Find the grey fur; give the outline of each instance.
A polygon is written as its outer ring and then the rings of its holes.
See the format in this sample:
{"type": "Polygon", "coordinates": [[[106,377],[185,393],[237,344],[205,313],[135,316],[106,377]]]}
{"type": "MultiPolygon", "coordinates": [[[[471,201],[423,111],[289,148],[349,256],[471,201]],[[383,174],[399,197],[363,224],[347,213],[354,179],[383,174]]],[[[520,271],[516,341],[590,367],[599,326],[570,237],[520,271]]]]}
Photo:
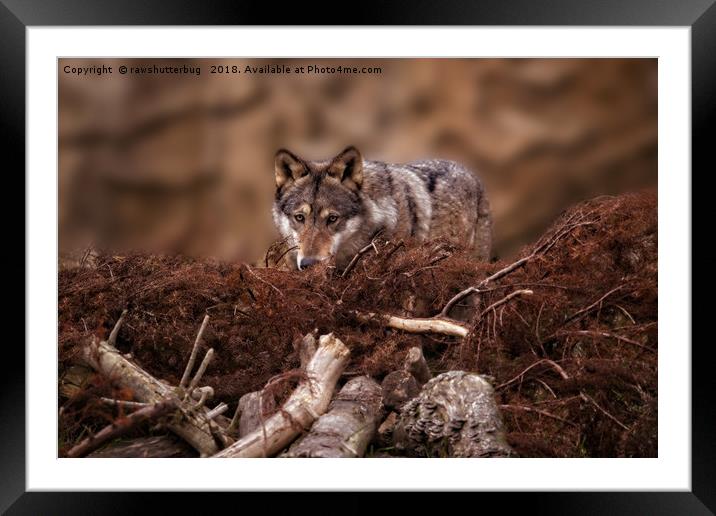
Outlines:
{"type": "Polygon", "coordinates": [[[357,149],[350,147],[331,160],[310,162],[302,159],[287,151],[278,151],[276,164],[277,186],[273,215],[276,227],[289,244],[300,248],[288,255],[288,262],[297,268],[302,257],[325,258],[334,254],[338,268],[342,267],[382,229],[384,238],[411,237],[422,240],[445,237],[452,241],[473,248],[478,259],[487,260],[491,256],[492,226],[489,203],[480,180],[461,164],[446,160],[425,160],[402,164],[393,164],[363,159],[357,149]],[[339,217],[331,223],[330,214],[339,217]],[[297,215],[305,220],[295,220],[297,215]]]}

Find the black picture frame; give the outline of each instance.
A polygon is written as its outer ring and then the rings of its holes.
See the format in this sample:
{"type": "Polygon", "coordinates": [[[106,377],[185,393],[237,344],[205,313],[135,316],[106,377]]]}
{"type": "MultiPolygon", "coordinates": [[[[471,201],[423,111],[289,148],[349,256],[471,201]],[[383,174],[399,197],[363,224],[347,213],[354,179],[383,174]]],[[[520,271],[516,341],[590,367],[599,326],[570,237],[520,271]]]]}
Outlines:
{"type": "MultiPolygon", "coordinates": [[[[243,1],[141,0],[0,0],[0,73],[3,81],[0,101],[4,163],[13,162],[5,172],[25,170],[25,88],[26,28],[31,26],[106,25],[470,25],[680,26],[691,27],[692,119],[692,169],[713,170],[714,158],[706,128],[716,100],[716,0],[494,0],[475,2],[463,0],[374,2],[365,0],[346,10],[345,6],[296,3],[285,4],[278,8],[270,2],[243,1]]],[[[692,492],[639,492],[478,494],[499,503],[501,512],[528,504],[532,513],[633,514],[713,514],[716,509],[716,449],[709,413],[713,414],[716,401],[712,385],[711,339],[692,340],[692,492]]],[[[0,375],[0,510],[13,514],[104,514],[125,513],[149,509],[147,493],[25,493],[25,352],[16,339],[8,339],[2,355],[6,366],[0,375]]],[[[171,504],[188,511],[204,503],[180,493],[161,495],[161,504],[167,513],[171,504]]],[[[340,504],[352,511],[369,511],[375,505],[362,497],[353,504],[347,496],[340,504]]],[[[706,318],[710,303],[692,303],[697,321],[706,318]]],[[[4,221],[17,220],[17,208],[3,202],[4,221]]],[[[242,506],[262,502],[256,495],[242,494],[242,506]]],[[[22,264],[17,250],[13,256],[24,272],[27,258],[23,247],[22,264]]],[[[213,493],[212,504],[233,495],[213,493]]],[[[422,505],[422,496],[412,493],[410,499],[422,505]]],[[[11,173],[16,180],[23,176],[21,189],[25,192],[24,175],[11,173]]],[[[461,495],[450,504],[464,502],[461,495]]],[[[693,217],[694,223],[709,218],[693,217]]]]}

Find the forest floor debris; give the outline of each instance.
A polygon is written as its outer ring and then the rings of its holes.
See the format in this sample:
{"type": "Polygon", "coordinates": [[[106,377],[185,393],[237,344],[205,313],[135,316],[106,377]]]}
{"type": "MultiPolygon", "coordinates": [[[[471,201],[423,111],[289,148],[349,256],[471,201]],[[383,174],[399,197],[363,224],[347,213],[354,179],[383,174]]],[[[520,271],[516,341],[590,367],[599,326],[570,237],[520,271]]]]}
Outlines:
{"type": "MultiPolygon", "coordinates": [[[[592,199],[564,212],[539,241],[526,247],[514,260],[478,263],[468,251],[443,241],[421,242],[375,240],[369,252],[362,253],[345,275],[328,263],[303,271],[289,271],[272,265],[272,256],[266,256],[267,268],[174,256],[98,252],[93,265],[62,269],[59,274],[60,430],[61,454],[126,413],[128,406],[103,402],[101,398],[132,401],[132,393],[95,374],[79,388],[65,388],[84,344],[91,338],[107,339],[125,310],[123,323],[114,337],[117,349],[160,380],[179,386],[192,350],[202,357],[212,348],[214,356],[201,381],[214,390],[214,402],[227,404],[231,415],[242,395],[271,386],[268,393],[279,407],[300,380],[301,357],[293,342],[311,332],[336,335],[350,349],[350,361],[336,391],[353,376],[367,375],[380,383],[388,373],[402,369],[410,348],[420,347],[433,374],[456,370],[475,372],[491,377],[504,422],[506,440],[520,457],[654,457],[657,453],[657,246],[657,199],[655,191],[592,199]],[[389,321],[414,320],[453,324],[463,332],[423,331],[415,334],[389,321]],[[196,331],[206,315],[211,316],[200,340],[196,331]]],[[[391,455],[375,445],[374,454],[391,455]]]]}

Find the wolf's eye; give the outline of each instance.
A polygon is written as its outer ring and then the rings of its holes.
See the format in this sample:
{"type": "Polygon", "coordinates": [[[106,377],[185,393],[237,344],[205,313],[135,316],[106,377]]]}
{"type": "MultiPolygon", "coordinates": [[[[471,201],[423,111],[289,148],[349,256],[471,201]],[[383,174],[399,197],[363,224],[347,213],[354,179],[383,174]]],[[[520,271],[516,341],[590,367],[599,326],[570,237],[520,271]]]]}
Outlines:
{"type": "Polygon", "coordinates": [[[295,216],[295,220],[300,223],[303,223],[305,219],[305,216],[302,214],[296,214],[295,216]]]}
{"type": "Polygon", "coordinates": [[[327,222],[328,224],[332,224],[334,223],[338,220],[338,216],[336,215],[331,215],[327,218],[327,222]]]}

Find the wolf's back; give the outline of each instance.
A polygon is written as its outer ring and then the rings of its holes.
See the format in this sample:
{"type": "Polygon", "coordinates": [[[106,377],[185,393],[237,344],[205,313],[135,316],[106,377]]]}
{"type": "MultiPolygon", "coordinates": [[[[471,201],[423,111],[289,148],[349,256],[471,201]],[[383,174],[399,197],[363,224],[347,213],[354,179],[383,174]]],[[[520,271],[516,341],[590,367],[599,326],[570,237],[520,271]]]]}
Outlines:
{"type": "Polygon", "coordinates": [[[492,252],[492,216],[489,202],[483,185],[479,178],[468,169],[457,162],[446,160],[424,160],[408,163],[407,166],[421,178],[431,202],[431,218],[429,238],[446,237],[457,243],[474,249],[476,257],[481,260],[489,260],[492,252]]]}

